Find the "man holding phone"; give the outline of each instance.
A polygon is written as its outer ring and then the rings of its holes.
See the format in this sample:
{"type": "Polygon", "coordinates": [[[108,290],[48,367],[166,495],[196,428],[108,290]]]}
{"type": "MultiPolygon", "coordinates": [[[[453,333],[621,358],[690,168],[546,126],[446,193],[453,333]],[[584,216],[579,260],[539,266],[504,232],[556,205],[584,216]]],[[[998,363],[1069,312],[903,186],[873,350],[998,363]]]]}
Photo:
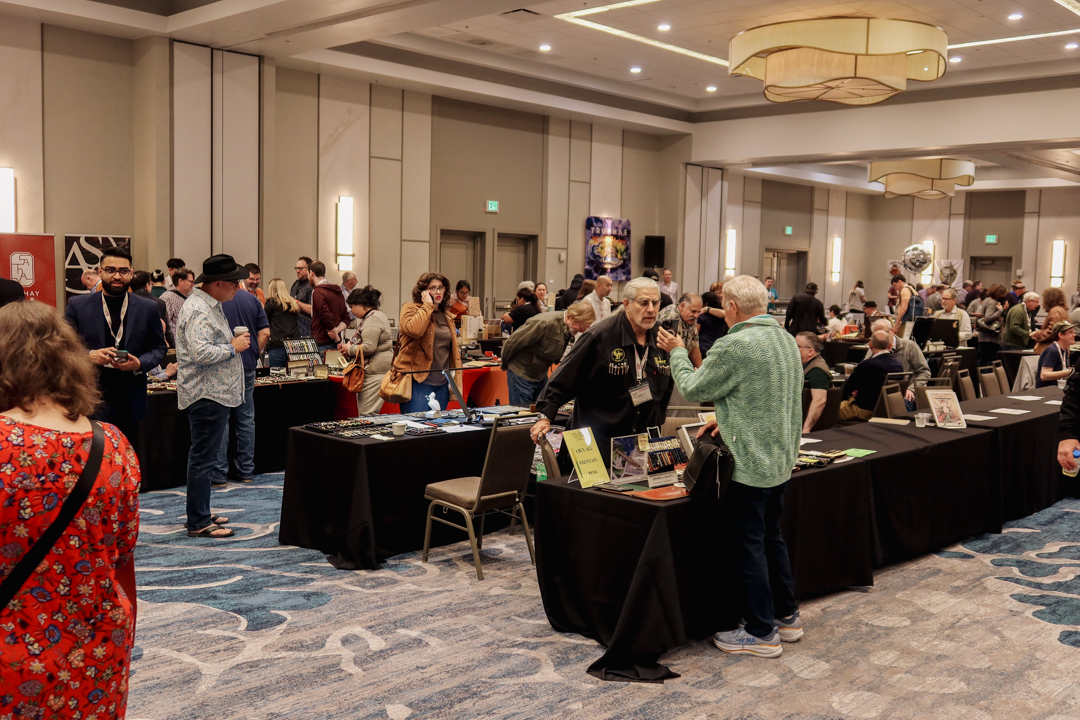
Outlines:
{"type": "Polygon", "coordinates": [[[129,248],[125,247],[105,247],[100,262],[101,288],[98,292],[73,297],[66,306],[65,317],[90,349],[89,358],[99,369],[99,383],[104,402],[94,418],[116,425],[138,451],[138,423],[146,413],[146,373],[161,363],[167,349],[157,304],[152,300],[128,292],[132,277],[132,264],[129,248]]]}

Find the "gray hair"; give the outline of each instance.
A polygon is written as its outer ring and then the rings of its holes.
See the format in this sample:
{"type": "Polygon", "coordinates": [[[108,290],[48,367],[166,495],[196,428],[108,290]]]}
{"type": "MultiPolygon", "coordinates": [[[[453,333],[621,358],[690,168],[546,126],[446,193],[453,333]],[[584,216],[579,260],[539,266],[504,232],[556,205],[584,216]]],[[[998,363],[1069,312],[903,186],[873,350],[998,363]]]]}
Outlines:
{"type": "Polygon", "coordinates": [[[723,290],[725,301],[734,301],[742,314],[751,316],[765,313],[768,305],[768,293],[761,281],[754,277],[747,275],[739,275],[725,282],[723,290]]]}
{"type": "Polygon", "coordinates": [[[650,278],[644,277],[640,277],[630,280],[623,288],[622,295],[623,299],[635,300],[640,289],[644,289],[655,290],[659,297],[660,290],[657,282],[650,278]]]}
{"type": "Polygon", "coordinates": [[[816,354],[820,354],[823,344],[820,338],[814,333],[810,331],[802,331],[797,334],[795,338],[801,338],[805,340],[814,351],[816,354]]]}
{"type": "Polygon", "coordinates": [[[1025,293],[1022,297],[1022,302],[1035,301],[1039,301],[1041,296],[1037,293],[1030,291],[1025,293]]]}
{"type": "Polygon", "coordinates": [[[893,323],[891,319],[885,318],[880,318],[882,319],[875,320],[871,326],[872,331],[879,326],[887,328],[890,332],[893,328],[893,323]]]}
{"type": "Polygon", "coordinates": [[[684,304],[690,305],[696,300],[700,300],[701,296],[696,293],[690,292],[685,292],[681,297],[679,303],[684,304]]]}
{"type": "Polygon", "coordinates": [[[352,271],[345,271],[342,275],[342,282],[346,282],[353,279],[356,279],[356,274],[352,271]]]}
{"type": "Polygon", "coordinates": [[[952,288],[947,288],[941,292],[943,298],[949,294],[948,297],[954,298],[954,299],[958,297],[958,294],[956,290],[952,288]]]}

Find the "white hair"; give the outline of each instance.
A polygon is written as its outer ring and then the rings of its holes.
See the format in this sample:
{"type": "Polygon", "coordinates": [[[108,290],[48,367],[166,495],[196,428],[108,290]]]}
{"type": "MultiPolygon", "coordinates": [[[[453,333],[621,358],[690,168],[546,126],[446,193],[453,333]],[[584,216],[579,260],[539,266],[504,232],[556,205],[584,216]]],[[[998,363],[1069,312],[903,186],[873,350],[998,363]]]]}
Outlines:
{"type": "Polygon", "coordinates": [[[643,276],[630,280],[623,288],[622,295],[623,299],[635,300],[640,289],[647,289],[654,290],[659,294],[660,290],[657,282],[649,278],[643,276]]]}
{"type": "Polygon", "coordinates": [[[768,293],[761,281],[754,277],[746,275],[740,275],[725,281],[723,292],[725,301],[734,301],[742,314],[750,316],[766,313],[768,303],[768,293]]]}
{"type": "Polygon", "coordinates": [[[1022,302],[1035,301],[1039,301],[1041,296],[1037,293],[1030,291],[1025,293],[1022,297],[1022,302]]]}
{"type": "Polygon", "coordinates": [[[873,330],[880,326],[886,327],[891,331],[893,327],[893,323],[890,319],[886,318],[881,318],[876,320],[872,323],[871,328],[873,330]]]}

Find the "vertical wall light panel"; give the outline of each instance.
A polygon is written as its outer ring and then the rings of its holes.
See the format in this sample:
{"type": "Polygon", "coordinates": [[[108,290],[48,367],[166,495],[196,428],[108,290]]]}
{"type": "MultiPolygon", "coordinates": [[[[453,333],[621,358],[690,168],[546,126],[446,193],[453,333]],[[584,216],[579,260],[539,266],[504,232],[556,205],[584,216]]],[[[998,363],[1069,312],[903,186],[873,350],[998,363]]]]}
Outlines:
{"type": "Polygon", "coordinates": [[[828,222],[825,246],[825,268],[819,284],[823,283],[827,289],[822,298],[826,308],[833,304],[843,305],[854,279],[850,283],[844,273],[844,256],[850,243],[847,237],[846,219],[847,215],[847,201],[848,193],[842,190],[829,189],[828,222]],[[832,282],[833,255],[836,236],[841,238],[840,276],[837,282],[832,282]]]}
{"type": "Polygon", "coordinates": [[[400,284],[402,269],[401,224],[401,161],[372,157],[370,167],[370,234],[369,253],[371,278],[382,292],[387,314],[395,318],[403,301],[412,299],[407,290],[403,293],[400,284]]]}
{"type": "Polygon", "coordinates": [[[370,84],[323,74],[319,80],[319,235],[317,255],[324,260],[334,280],[340,278],[336,264],[337,205],[339,196],[352,196],[354,207],[353,218],[354,258],[353,269],[362,285],[369,282],[369,190],[370,94],[370,84]]]}
{"type": "Polygon", "coordinates": [[[194,264],[211,254],[212,216],[212,153],[211,142],[212,114],[212,51],[205,47],[173,42],[173,255],[194,264]]]}
{"type": "Polygon", "coordinates": [[[618,218],[622,216],[621,204],[622,192],[622,129],[613,126],[594,124],[592,130],[591,159],[591,196],[590,207],[593,216],[618,218]]]}
{"type": "Polygon", "coordinates": [[[375,157],[400,160],[402,156],[402,125],[403,91],[381,85],[371,85],[371,156],[375,157]]]}
{"type": "Polygon", "coordinates": [[[430,236],[431,193],[432,99],[430,94],[405,91],[403,101],[402,126],[402,239],[428,241],[430,236]]]}
{"type": "Polygon", "coordinates": [[[39,23],[6,16],[0,24],[0,139],[0,167],[12,168],[15,172],[16,190],[16,230],[20,232],[39,233],[44,231],[42,80],[42,29],[39,23]]]}
{"type": "MultiPolygon", "coordinates": [[[[760,259],[760,250],[756,247],[747,246],[743,230],[743,190],[744,176],[729,172],[725,174],[723,185],[725,189],[722,201],[722,220],[720,238],[721,250],[719,258],[726,259],[727,249],[727,230],[732,229],[736,230],[737,256],[740,272],[754,275],[758,274],[757,264],[760,259]]],[[[718,279],[722,279],[725,271],[722,267],[718,279]]]]}
{"type": "Polygon", "coordinates": [[[259,261],[259,61],[258,57],[236,53],[215,51],[215,55],[214,162],[214,250],[232,255],[241,263],[259,261]]]}

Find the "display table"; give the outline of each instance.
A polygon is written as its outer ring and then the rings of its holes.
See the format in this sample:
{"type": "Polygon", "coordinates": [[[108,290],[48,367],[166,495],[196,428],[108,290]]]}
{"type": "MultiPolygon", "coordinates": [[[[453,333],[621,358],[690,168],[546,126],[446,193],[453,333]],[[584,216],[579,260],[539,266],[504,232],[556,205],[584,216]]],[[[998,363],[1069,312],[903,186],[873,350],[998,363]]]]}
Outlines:
{"type": "MultiPolygon", "coordinates": [[[[341,569],[376,568],[381,559],[400,553],[422,549],[428,501],[423,498],[427,484],[458,477],[481,476],[490,436],[490,428],[458,433],[446,433],[389,440],[340,438],[296,427],[288,433],[288,462],[285,472],[279,540],[284,544],[319,550],[329,556],[331,562],[341,569]]],[[[462,541],[464,534],[434,522],[432,547],[462,541]]],[[[488,530],[498,527],[497,522],[488,522],[488,530]]]]}
{"type": "MultiPolygon", "coordinates": [[[[537,574],[547,617],[556,631],[579,633],[606,645],[608,652],[589,668],[590,673],[605,679],[657,680],[674,676],[656,661],[667,650],[718,630],[723,622],[737,620],[738,608],[731,605],[733,579],[722,569],[723,550],[707,529],[715,527],[700,504],[688,499],[656,503],[583,488],[564,478],[537,483],[535,521],[537,574]]],[[[866,462],[854,460],[795,474],[785,494],[784,536],[789,548],[798,593],[803,596],[872,583],[871,497],[866,462]]]]}
{"type": "MultiPolygon", "coordinates": [[[[497,404],[510,405],[506,372],[497,367],[483,367],[481,368],[465,368],[462,372],[462,395],[473,407],[491,407],[497,404]]],[[[345,391],[343,387],[343,380],[341,376],[331,376],[330,380],[334,383],[334,419],[342,420],[358,416],[356,394],[345,391]]],[[[384,402],[380,414],[397,414],[400,410],[399,405],[384,402]]],[[[452,394],[447,409],[458,409],[459,407],[452,394]]]]}
{"type": "MultiPolygon", "coordinates": [[[[282,471],[285,467],[286,439],[289,428],[307,423],[328,420],[333,417],[331,386],[327,380],[308,381],[256,386],[254,392],[256,425],[255,470],[257,474],[282,471]]],[[[190,445],[189,424],[186,411],[178,410],[176,391],[162,390],[148,393],[148,414],[140,424],[137,450],[142,476],[141,490],[146,491],[185,486],[188,449],[190,445]]]]}

